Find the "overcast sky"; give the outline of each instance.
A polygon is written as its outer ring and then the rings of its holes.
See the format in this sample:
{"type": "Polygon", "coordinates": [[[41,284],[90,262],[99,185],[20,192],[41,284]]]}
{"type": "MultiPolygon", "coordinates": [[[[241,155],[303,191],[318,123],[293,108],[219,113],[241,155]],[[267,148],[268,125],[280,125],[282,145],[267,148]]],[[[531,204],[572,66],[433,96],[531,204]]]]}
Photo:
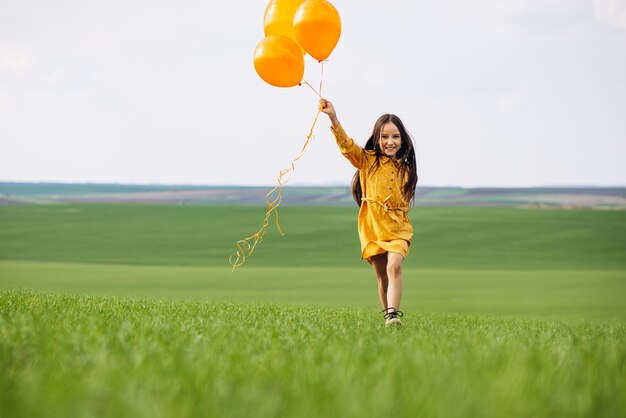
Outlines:
{"type": "MultiPolygon", "coordinates": [[[[318,97],[307,87],[277,88],[264,83],[255,72],[252,59],[255,46],[263,37],[263,15],[267,1],[163,1],[159,0],[87,1],[4,0],[0,2],[0,181],[51,181],[239,185],[273,185],[279,172],[298,154],[316,114],[318,97]]],[[[324,68],[323,95],[334,102],[344,128],[359,143],[364,143],[379,115],[390,112],[399,115],[415,139],[421,185],[434,186],[626,185],[626,0],[334,0],[343,24],[342,36],[324,68]]],[[[339,153],[325,117],[319,120],[311,146],[296,166],[291,185],[348,184],[354,170],[339,153]]],[[[320,65],[307,55],[305,79],[316,86],[320,79],[320,65]]]]}

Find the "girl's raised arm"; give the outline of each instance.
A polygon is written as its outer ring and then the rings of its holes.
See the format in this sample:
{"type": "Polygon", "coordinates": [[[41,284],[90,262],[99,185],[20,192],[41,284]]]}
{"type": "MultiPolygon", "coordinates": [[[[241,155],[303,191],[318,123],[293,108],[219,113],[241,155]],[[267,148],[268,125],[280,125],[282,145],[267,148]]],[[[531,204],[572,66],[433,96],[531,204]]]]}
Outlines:
{"type": "Polygon", "coordinates": [[[353,139],[347,136],[347,135],[341,126],[337,117],[335,109],[331,102],[322,98],[320,101],[320,110],[329,116],[331,123],[333,133],[341,152],[350,162],[353,166],[359,169],[363,168],[367,162],[367,158],[364,149],[356,144],[353,139]]]}
{"type": "Polygon", "coordinates": [[[325,99],[320,99],[320,110],[324,113],[328,115],[331,122],[331,127],[336,128],[340,124],[337,117],[335,109],[332,103],[329,101],[325,99]]]}

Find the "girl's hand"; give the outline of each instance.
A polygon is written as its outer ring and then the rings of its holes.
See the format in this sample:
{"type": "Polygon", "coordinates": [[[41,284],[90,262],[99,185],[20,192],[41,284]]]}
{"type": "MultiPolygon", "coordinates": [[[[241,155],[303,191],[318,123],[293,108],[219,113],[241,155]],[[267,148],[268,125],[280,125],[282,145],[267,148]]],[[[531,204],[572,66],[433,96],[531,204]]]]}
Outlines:
{"type": "Polygon", "coordinates": [[[320,110],[324,113],[328,115],[330,119],[332,127],[335,128],[339,125],[339,121],[338,121],[335,109],[332,103],[329,101],[325,99],[320,99],[320,110]]]}

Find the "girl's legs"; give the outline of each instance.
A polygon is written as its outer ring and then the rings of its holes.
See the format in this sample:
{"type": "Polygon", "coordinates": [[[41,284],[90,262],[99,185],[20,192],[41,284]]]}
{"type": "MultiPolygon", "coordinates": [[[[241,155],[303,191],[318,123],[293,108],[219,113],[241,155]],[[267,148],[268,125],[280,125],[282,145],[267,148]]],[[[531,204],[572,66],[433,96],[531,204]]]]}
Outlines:
{"type": "Polygon", "coordinates": [[[378,289],[379,297],[384,310],[388,308],[387,299],[387,294],[389,282],[388,278],[387,267],[388,262],[387,258],[387,253],[384,253],[371,257],[371,262],[377,278],[378,282],[378,289]]]}
{"type": "Polygon", "coordinates": [[[378,287],[379,297],[384,310],[393,306],[398,311],[402,294],[402,263],[404,258],[401,254],[390,252],[381,254],[371,257],[372,265],[378,280],[378,287]]]}
{"type": "Polygon", "coordinates": [[[392,307],[398,310],[400,306],[400,302],[402,294],[402,263],[404,258],[400,253],[387,252],[386,275],[388,279],[387,300],[387,306],[384,308],[392,307]]]}

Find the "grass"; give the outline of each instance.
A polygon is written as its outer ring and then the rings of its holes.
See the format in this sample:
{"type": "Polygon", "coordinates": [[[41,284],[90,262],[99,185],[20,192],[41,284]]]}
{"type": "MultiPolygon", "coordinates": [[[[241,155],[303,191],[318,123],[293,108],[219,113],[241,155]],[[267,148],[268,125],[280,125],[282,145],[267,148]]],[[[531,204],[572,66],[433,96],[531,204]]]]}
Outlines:
{"type": "MultiPolygon", "coordinates": [[[[0,265],[0,287],[15,289],[26,288],[59,293],[145,297],[164,299],[188,299],[209,301],[293,303],[311,303],[328,306],[358,306],[375,312],[379,309],[375,279],[369,268],[364,265],[359,268],[319,267],[245,267],[232,274],[230,267],[158,266],[2,261],[0,265]]],[[[403,309],[408,311],[478,313],[486,315],[529,316],[555,319],[626,323],[626,275],[620,271],[550,270],[546,271],[414,269],[404,270],[404,286],[403,309]]]]}
{"type": "MultiPolygon", "coordinates": [[[[230,254],[236,250],[235,242],[258,231],[266,208],[254,207],[111,205],[35,205],[19,207],[0,207],[0,259],[91,263],[165,265],[225,266],[230,254]]],[[[415,208],[410,212],[415,232],[406,267],[459,269],[542,270],[566,269],[605,270],[626,270],[626,211],[560,210],[535,210],[508,208],[415,208]]],[[[356,227],[357,208],[348,207],[286,207],[280,211],[280,222],[287,236],[279,237],[273,221],[264,240],[245,266],[254,267],[362,267],[356,227]]]]}
{"type": "MultiPolygon", "coordinates": [[[[285,207],[279,218],[287,236],[279,237],[273,224],[252,257],[233,274],[226,259],[236,249],[235,242],[257,230],[265,208],[210,206],[92,205],[48,205],[44,206],[0,207],[0,288],[27,288],[58,292],[141,297],[291,303],[313,303],[337,306],[348,305],[377,309],[378,303],[372,269],[360,259],[356,229],[356,207],[285,207]]],[[[531,316],[602,321],[626,321],[626,212],[581,210],[531,210],[507,208],[414,208],[411,213],[415,232],[410,254],[404,264],[404,308],[410,310],[531,316]]]]}
{"type": "Polygon", "coordinates": [[[0,377],[0,406],[13,418],[38,416],[159,417],[200,416],[240,417],[247,416],[304,417],[330,416],[353,417],[373,416],[486,417],[614,417],[626,414],[625,390],[626,360],[626,335],[624,326],[557,322],[514,318],[488,318],[467,314],[415,313],[401,330],[387,330],[367,311],[357,307],[325,308],[308,305],[217,303],[61,295],[7,290],[0,292],[0,355],[3,371],[0,377]]]}
{"type": "Polygon", "coordinates": [[[0,417],[120,417],[273,416],[278,417],[361,416],[494,417],[626,417],[626,212],[579,210],[573,211],[490,208],[416,208],[411,215],[416,234],[404,267],[403,330],[383,329],[371,267],[359,260],[355,208],[327,207],[288,207],[281,211],[281,224],[288,236],[279,238],[273,225],[260,246],[242,268],[232,273],[226,261],[238,240],[258,230],[265,209],[259,207],[104,205],[50,205],[0,208],[0,417]]]}

